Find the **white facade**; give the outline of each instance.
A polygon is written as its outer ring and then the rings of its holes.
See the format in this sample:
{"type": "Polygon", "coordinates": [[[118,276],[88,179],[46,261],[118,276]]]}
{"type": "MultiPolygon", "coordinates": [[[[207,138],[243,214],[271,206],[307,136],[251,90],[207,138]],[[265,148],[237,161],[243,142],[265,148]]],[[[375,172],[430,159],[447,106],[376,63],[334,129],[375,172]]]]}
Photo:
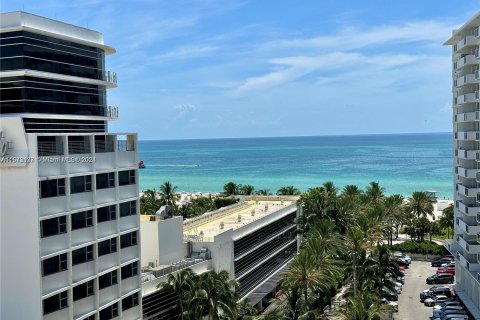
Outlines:
{"type": "Polygon", "coordinates": [[[480,316],[480,244],[479,240],[480,234],[480,165],[480,101],[479,97],[480,89],[479,85],[480,81],[479,69],[480,65],[480,55],[479,51],[480,37],[479,27],[480,23],[480,12],[459,29],[454,31],[452,37],[445,43],[452,46],[453,108],[454,160],[455,237],[452,241],[447,243],[447,247],[456,257],[456,292],[476,318],[480,316]]]}
{"type": "MultiPolygon", "coordinates": [[[[41,106],[38,113],[27,112],[9,113],[4,111],[11,102],[2,98],[0,109],[0,145],[0,319],[141,319],[140,247],[137,154],[137,136],[133,133],[106,133],[107,121],[116,118],[116,108],[103,107],[99,104],[97,108],[103,115],[87,115],[42,113],[41,106]],[[80,127],[91,125],[81,121],[96,121],[106,129],[87,130],[80,127]]],[[[7,38],[8,32],[24,32],[99,49],[107,55],[115,50],[105,46],[101,33],[21,12],[1,14],[0,23],[2,37],[7,38]]],[[[116,86],[116,78],[102,75],[101,80],[58,73],[23,69],[0,71],[1,83],[22,82],[60,84],[70,83],[72,89],[77,83],[107,88],[116,86]]],[[[64,103],[71,104],[72,96],[66,96],[64,103]]],[[[29,104],[28,96],[23,103],[29,104]]]]}

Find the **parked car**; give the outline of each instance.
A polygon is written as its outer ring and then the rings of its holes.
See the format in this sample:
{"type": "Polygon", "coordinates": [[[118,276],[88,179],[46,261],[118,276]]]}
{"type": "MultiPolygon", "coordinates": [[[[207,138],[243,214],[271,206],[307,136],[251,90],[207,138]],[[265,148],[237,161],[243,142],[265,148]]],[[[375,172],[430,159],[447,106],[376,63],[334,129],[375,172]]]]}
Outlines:
{"type": "Polygon", "coordinates": [[[405,259],[401,258],[396,258],[394,261],[400,266],[398,267],[403,267],[408,268],[410,263],[405,259]]]}
{"type": "Polygon", "coordinates": [[[381,302],[386,305],[387,305],[392,308],[394,312],[398,312],[398,303],[390,301],[384,298],[382,298],[381,302]]]}
{"type": "Polygon", "coordinates": [[[454,281],[454,276],[450,274],[446,273],[441,273],[443,274],[436,274],[431,276],[426,279],[426,283],[429,284],[452,284],[454,281]]]}
{"type": "Polygon", "coordinates": [[[394,252],[393,256],[396,258],[401,258],[405,260],[410,264],[411,262],[411,257],[401,252],[394,252]]]}
{"type": "Polygon", "coordinates": [[[457,306],[453,305],[455,306],[448,306],[444,308],[440,309],[433,309],[433,318],[440,317],[447,314],[458,312],[465,312],[466,315],[466,313],[465,309],[461,306],[457,306]]]}
{"type": "Polygon", "coordinates": [[[458,301],[447,301],[443,303],[434,307],[433,309],[436,310],[441,309],[447,306],[464,306],[458,301]]]}
{"type": "Polygon", "coordinates": [[[454,262],[454,258],[450,256],[445,256],[441,258],[436,260],[432,261],[431,266],[434,267],[439,267],[443,264],[452,262],[453,260],[454,262]]]}
{"type": "Polygon", "coordinates": [[[443,303],[444,302],[453,299],[444,295],[436,295],[438,296],[433,296],[429,298],[424,301],[424,305],[427,306],[432,307],[439,304],[443,303]]]}
{"type": "Polygon", "coordinates": [[[435,320],[468,320],[469,318],[469,316],[468,315],[454,314],[450,314],[443,317],[435,318],[433,319],[435,320]]]}
{"type": "Polygon", "coordinates": [[[381,290],[381,294],[382,298],[384,298],[390,301],[398,301],[398,294],[384,288],[384,289],[381,290]]]}
{"type": "Polygon", "coordinates": [[[444,295],[448,297],[451,297],[452,293],[450,288],[446,286],[433,286],[429,289],[425,290],[420,293],[420,301],[422,302],[426,299],[434,295],[444,295]]]}
{"type": "Polygon", "coordinates": [[[444,273],[448,273],[454,275],[455,275],[455,266],[445,266],[443,267],[439,267],[436,272],[438,274],[444,273]]]}

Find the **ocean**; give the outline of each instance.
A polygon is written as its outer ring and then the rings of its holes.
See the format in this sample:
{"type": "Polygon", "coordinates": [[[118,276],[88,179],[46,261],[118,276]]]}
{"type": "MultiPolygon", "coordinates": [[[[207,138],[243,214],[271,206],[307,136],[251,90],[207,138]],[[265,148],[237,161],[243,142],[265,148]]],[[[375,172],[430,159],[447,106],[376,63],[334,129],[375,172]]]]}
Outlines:
{"type": "Polygon", "coordinates": [[[140,190],[158,188],[165,181],[170,181],[182,192],[221,192],[225,183],[231,181],[240,184],[251,184],[257,189],[268,189],[274,193],[282,186],[292,185],[303,191],[322,184],[326,181],[332,181],[340,188],[348,184],[353,184],[365,189],[370,181],[377,181],[385,188],[388,195],[398,193],[408,197],[413,191],[437,190],[440,198],[453,199],[453,178],[452,133],[430,133],[428,134],[395,134],[373,135],[336,136],[227,139],[139,141],[139,159],[144,161],[146,168],[140,170],[140,190]]]}

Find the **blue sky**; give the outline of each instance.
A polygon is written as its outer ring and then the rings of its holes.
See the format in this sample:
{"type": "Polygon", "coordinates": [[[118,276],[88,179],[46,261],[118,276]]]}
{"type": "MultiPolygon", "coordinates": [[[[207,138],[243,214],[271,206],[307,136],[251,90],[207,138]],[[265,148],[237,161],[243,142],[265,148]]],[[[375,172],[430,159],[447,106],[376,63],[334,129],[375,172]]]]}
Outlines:
{"type": "Polygon", "coordinates": [[[1,12],[21,10],[97,30],[104,34],[106,43],[116,48],[117,54],[107,57],[107,68],[118,73],[120,87],[109,91],[108,103],[120,108],[120,119],[109,128],[116,131],[137,131],[140,139],[166,139],[321,135],[420,132],[445,132],[451,130],[451,67],[450,48],[442,46],[454,27],[459,26],[479,10],[480,1],[380,0],[246,1],[215,0],[197,1],[114,1],[104,0],[60,1],[46,0],[42,1],[2,0],[1,12]]]}

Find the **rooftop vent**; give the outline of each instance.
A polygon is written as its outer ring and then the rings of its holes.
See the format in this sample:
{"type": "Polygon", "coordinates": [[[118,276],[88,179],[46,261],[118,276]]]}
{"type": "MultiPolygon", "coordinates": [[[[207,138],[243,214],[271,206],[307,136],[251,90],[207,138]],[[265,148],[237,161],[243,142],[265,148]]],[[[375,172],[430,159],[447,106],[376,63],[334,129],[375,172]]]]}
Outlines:
{"type": "Polygon", "coordinates": [[[222,229],[223,231],[224,227],[224,222],[222,222],[224,221],[220,222],[220,229],[222,229]]]}
{"type": "Polygon", "coordinates": [[[237,220],[237,222],[241,222],[242,220],[242,216],[240,215],[238,215],[237,220]]]}

